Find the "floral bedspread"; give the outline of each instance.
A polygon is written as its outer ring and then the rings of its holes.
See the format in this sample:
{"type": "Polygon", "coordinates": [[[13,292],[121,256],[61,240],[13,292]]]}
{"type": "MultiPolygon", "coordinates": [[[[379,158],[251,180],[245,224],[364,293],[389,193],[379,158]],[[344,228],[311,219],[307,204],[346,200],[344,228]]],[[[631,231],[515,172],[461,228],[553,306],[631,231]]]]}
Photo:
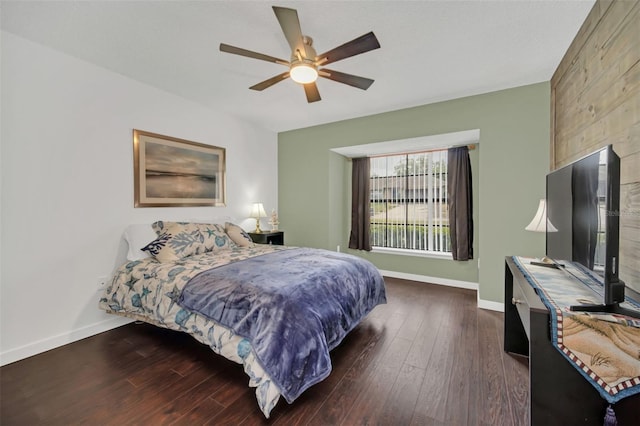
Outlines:
{"type": "Polygon", "coordinates": [[[206,270],[241,260],[280,250],[286,250],[290,247],[267,245],[255,245],[255,247],[231,247],[185,258],[172,262],[161,263],[152,258],[129,262],[119,268],[99,301],[99,307],[110,313],[126,316],[162,327],[188,333],[197,340],[207,345],[215,352],[230,360],[242,364],[245,372],[249,377],[249,386],[256,387],[256,395],[259,407],[267,418],[280,397],[280,392],[257,360],[249,341],[237,335],[231,330],[200,315],[180,307],[176,302],[183,288],[192,277],[206,270]]]}

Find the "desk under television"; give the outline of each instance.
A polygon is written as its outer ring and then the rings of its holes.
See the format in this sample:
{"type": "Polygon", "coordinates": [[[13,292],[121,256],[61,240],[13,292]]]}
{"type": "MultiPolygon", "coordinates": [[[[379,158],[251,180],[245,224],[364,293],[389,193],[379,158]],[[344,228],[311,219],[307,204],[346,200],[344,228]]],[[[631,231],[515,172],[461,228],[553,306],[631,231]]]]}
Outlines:
{"type": "Polygon", "coordinates": [[[577,262],[562,262],[563,266],[556,268],[531,264],[535,259],[511,256],[505,258],[505,310],[504,351],[529,357],[530,393],[530,425],[603,425],[605,416],[615,416],[619,426],[640,424],[640,294],[626,288],[626,299],[620,305],[637,314],[633,317],[600,313],[572,311],[570,306],[602,303],[604,290],[602,278],[577,262]]]}

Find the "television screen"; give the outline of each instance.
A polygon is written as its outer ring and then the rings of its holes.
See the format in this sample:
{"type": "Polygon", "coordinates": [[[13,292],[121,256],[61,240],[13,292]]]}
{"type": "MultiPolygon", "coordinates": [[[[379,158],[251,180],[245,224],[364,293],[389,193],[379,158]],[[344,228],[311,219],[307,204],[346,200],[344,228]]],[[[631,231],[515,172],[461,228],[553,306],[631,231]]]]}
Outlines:
{"type": "Polygon", "coordinates": [[[559,264],[568,261],[578,263],[600,275],[604,286],[604,305],[594,305],[572,306],[571,310],[618,313],[631,316],[638,316],[637,312],[620,307],[619,303],[624,301],[625,285],[618,277],[619,246],[620,170],[620,160],[610,145],[552,172],[547,175],[547,219],[546,248],[547,256],[559,264]]]}
{"type": "Polygon", "coordinates": [[[547,208],[549,222],[555,227],[554,232],[547,232],[547,256],[553,259],[577,262],[604,276],[606,259],[607,210],[607,186],[609,149],[604,148],[549,174],[547,178],[547,208]]]}

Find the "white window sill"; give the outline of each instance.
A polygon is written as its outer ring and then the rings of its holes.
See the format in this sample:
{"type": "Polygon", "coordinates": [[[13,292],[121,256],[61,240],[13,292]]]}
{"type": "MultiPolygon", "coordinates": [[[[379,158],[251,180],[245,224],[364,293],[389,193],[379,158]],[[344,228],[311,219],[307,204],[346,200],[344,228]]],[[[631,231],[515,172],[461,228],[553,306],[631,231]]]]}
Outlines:
{"type": "Polygon", "coordinates": [[[380,247],[373,247],[371,251],[373,253],[377,253],[399,255],[419,257],[427,258],[431,258],[445,260],[452,260],[452,253],[445,253],[429,251],[425,251],[405,249],[394,248],[380,247]]]}

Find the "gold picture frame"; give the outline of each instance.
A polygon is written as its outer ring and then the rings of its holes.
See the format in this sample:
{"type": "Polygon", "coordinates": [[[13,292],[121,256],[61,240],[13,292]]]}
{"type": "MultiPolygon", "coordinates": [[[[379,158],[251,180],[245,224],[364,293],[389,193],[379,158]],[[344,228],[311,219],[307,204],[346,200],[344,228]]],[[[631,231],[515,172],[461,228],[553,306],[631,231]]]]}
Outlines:
{"type": "Polygon", "coordinates": [[[226,152],[224,148],[133,129],[134,160],[134,207],[226,206],[225,160],[226,152]]]}

